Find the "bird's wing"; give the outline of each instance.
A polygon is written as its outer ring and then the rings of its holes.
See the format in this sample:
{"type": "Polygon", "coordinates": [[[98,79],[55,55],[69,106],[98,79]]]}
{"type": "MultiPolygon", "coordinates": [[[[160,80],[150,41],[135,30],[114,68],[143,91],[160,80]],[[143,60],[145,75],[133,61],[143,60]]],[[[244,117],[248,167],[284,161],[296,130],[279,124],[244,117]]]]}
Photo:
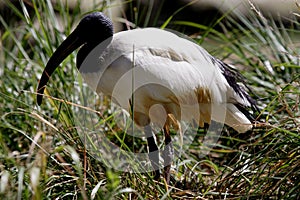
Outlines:
{"type": "MultiPolygon", "coordinates": [[[[167,31],[153,28],[148,28],[146,29],[137,29],[130,31],[126,31],[115,35],[114,41],[115,49],[122,49],[123,55],[127,57],[131,64],[129,65],[145,70],[150,75],[165,83],[177,93],[186,95],[189,92],[201,89],[208,89],[211,94],[211,101],[217,103],[224,103],[233,98],[228,96],[232,94],[231,87],[226,78],[222,73],[222,69],[206,51],[198,45],[192,42],[167,31]]],[[[237,101],[246,104],[246,103],[239,99],[237,101]]]]}

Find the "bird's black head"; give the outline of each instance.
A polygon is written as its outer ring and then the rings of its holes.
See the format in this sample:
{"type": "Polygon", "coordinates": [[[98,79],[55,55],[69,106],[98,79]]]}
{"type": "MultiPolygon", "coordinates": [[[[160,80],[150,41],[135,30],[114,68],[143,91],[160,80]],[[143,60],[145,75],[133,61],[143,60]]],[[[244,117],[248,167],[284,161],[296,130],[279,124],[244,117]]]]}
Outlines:
{"type": "Polygon", "coordinates": [[[113,35],[113,25],[111,20],[101,12],[95,12],[86,16],[81,20],[76,29],[80,38],[82,38],[87,43],[97,43],[101,42],[110,37],[113,35]]]}
{"type": "Polygon", "coordinates": [[[43,72],[38,86],[37,93],[37,103],[40,105],[42,101],[42,95],[44,91],[46,85],[51,75],[63,60],[76,49],[83,45],[84,45],[80,51],[77,56],[77,67],[79,68],[84,59],[91,50],[97,45],[104,41],[113,36],[113,26],[112,21],[101,12],[95,12],[85,16],[80,22],[76,28],[62,43],[56,50],[51,57],[48,62],[43,72]]]}

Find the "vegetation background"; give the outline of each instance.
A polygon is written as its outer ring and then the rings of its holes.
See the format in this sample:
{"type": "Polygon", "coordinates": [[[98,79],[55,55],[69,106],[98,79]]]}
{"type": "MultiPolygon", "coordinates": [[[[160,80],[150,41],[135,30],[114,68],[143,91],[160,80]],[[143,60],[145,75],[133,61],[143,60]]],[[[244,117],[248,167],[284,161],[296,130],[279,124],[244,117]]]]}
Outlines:
{"type": "MultiPolygon", "coordinates": [[[[60,0],[53,4],[49,1],[21,0],[15,4],[8,0],[3,1],[8,7],[9,18],[5,18],[5,13],[0,16],[1,32],[0,77],[0,199],[7,199],[226,199],[300,199],[300,89],[300,71],[299,14],[295,13],[283,21],[267,18],[252,4],[251,16],[235,18],[226,13],[214,17],[206,24],[177,20],[176,15],[186,8],[184,6],[165,19],[162,24],[150,24],[163,27],[175,29],[187,34],[216,57],[237,66],[253,90],[261,111],[257,128],[245,134],[239,134],[230,128],[225,127],[216,147],[210,150],[210,154],[200,159],[202,141],[206,131],[201,129],[185,155],[175,161],[172,173],[173,179],[169,188],[162,181],[157,182],[152,179],[150,174],[138,174],[118,172],[108,168],[92,156],[85,148],[84,141],[80,139],[72,108],[70,95],[77,91],[94,96],[99,117],[98,126],[108,138],[116,144],[143,152],[147,149],[145,140],[135,140],[117,127],[113,117],[117,110],[106,97],[97,97],[82,83],[75,66],[75,53],[70,56],[54,74],[47,89],[48,94],[54,98],[45,98],[41,108],[36,105],[36,88],[42,71],[50,56],[85,13],[81,9],[79,0],[72,10],[60,0]]],[[[139,3],[124,1],[128,6],[130,12],[121,21],[131,28],[149,26],[147,15],[158,17],[162,11],[139,7],[139,3]]],[[[96,5],[98,10],[104,10],[112,6],[106,2],[96,5]]]]}

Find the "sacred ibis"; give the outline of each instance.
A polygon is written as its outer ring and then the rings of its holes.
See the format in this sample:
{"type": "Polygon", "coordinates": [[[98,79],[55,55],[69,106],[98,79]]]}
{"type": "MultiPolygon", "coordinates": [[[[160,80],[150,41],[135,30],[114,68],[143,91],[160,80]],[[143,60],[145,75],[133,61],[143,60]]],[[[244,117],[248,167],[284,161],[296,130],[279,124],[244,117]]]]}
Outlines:
{"type": "Polygon", "coordinates": [[[169,183],[170,173],[170,167],[173,155],[172,142],[170,132],[170,126],[179,128],[179,120],[196,121],[200,127],[205,123],[210,123],[212,120],[222,122],[232,127],[239,132],[245,132],[252,128],[251,115],[247,110],[252,109],[254,113],[258,110],[255,101],[250,97],[247,87],[238,72],[219,60],[213,57],[197,44],[168,31],[155,28],[134,29],[113,34],[113,25],[110,19],[100,12],[95,12],[84,17],[75,29],[63,42],[52,55],[43,72],[37,90],[37,104],[41,104],[45,87],[51,75],[63,60],[76,49],[81,47],[77,55],[76,65],[87,84],[95,91],[109,96],[120,106],[133,115],[134,122],[144,129],[148,144],[149,152],[158,152],[149,156],[151,164],[155,171],[155,178],[159,178],[159,161],[158,148],[153,137],[151,125],[155,123],[160,124],[165,136],[164,171],[164,177],[169,183]],[[163,113],[159,109],[151,112],[151,107],[158,104],[163,108],[163,113]]]}

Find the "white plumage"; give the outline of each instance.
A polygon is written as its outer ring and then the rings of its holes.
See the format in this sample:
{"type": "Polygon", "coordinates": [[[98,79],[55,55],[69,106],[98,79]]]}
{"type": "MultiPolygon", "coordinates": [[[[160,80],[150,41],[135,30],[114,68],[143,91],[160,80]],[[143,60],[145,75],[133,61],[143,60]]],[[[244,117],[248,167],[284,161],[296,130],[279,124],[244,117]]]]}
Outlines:
{"type": "MultiPolygon", "coordinates": [[[[198,120],[199,124],[210,123],[211,118],[216,121],[225,122],[222,116],[226,111],[225,123],[234,128],[239,132],[244,132],[252,128],[251,121],[233,105],[238,103],[245,106],[250,106],[250,103],[246,97],[238,95],[228,83],[217,63],[213,63],[212,57],[202,48],[198,45],[190,41],[180,37],[170,32],[154,28],[146,28],[120,32],[114,35],[111,42],[107,45],[104,41],[103,45],[98,45],[85,60],[80,67],[81,74],[86,82],[93,90],[113,97],[116,103],[129,112],[130,108],[129,101],[131,98],[133,91],[142,86],[144,88],[135,93],[134,111],[147,115],[152,104],[161,104],[166,109],[167,113],[174,115],[176,119],[180,119],[188,121],[198,120]],[[181,116],[179,110],[185,108],[191,110],[186,110],[183,114],[187,113],[189,116],[181,116]],[[215,111],[220,110],[211,116],[211,107],[214,107],[215,111]],[[88,70],[92,65],[95,70],[88,70]],[[201,94],[201,99],[197,98],[201,94]],[[100,57],[94,57],[95,54],[100,57]]],[[[141,124],[146,124],[140,119],[135,119],[136,123],[141,124]]],[[[153,120],[160,118],[154,116],[153,120]]]]}
{"type": "MultiPolygon", "coordinates": [[[[101,13],[97,12],[84,17],[77,27],[57,49],[49,60],[40,80],[38,88],[38,104],[41,104],[43,91],[51,75],[60,63],[75,49],[82,46],[77,55],[77,66],[84,79],[91,88],[98,93],[103,93],[112,97],[112,100],[133,115],[135,123],[143,127],[146,134],[150,153],[158,150],[152,136],[151,122],[159,124],[165,132],[165,179],[169,182],[169,172],[173,154],[170,134],[169,129],[171,125],[178,126],[178,121],[183,120],[190,122],[196,121],[201,127],[205,123],[209,123],[213,120],[227,124],[239,132],[244,132],[252,128],[248,113],[244,107],[252,107],[253,111],[257,110],[256,105],[244,88],[245,85],[236,83],[241,79],[239,74],[224,63],[214,58],[198,45],[173,33],[155,28],[136,29],[113,34],[112,21],[101,13]]],[[[158,178],[159,172],[158,153],[150,157],[151,163],[156,172],[154,177],[158,178]]]]}

